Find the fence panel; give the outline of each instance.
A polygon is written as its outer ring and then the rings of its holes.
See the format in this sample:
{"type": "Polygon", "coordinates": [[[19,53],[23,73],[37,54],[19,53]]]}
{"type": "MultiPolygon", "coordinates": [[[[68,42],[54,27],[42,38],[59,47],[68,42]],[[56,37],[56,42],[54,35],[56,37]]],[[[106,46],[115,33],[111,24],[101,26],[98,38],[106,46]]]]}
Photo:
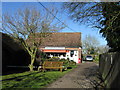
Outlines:
{"type": "Polygon", "coordinates": [[[120,84],[120,77],[119,79],[120,73],[120,53],[118,53],[114,52],[116,53],[111,53],[101,54],[99,60],[100,60],[99,65],[99,70],[101,74],[103,79],[106,86],[106,88],[119,88],[120,84]]]}

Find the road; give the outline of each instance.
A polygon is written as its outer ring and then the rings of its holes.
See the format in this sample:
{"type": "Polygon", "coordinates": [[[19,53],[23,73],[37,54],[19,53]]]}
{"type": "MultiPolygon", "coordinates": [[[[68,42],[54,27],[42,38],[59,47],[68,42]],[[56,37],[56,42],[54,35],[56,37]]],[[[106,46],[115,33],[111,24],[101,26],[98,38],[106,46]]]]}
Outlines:
{"type": "Polygon", "coordinates": [[[91,88],[95,89],[99,87],[100,79],[98,77],[98,67],[99,67],[96,63],[92,62],[87,62],[79,64],[78,63],[78,67],[74,69],[62,77],[57,80],[51,84],[46,87],[48,88],[91,88]]]}

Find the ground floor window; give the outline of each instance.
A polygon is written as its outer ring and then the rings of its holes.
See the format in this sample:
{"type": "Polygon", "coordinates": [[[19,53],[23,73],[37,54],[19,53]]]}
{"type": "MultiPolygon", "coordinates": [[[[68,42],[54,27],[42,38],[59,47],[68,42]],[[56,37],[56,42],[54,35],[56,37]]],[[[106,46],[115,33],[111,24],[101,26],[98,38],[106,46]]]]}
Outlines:
{"type": "Polygon", "coordinates": [[[47,57],[66,57],[66,53],[46,53],[47,57]]]}
{"type": "Polygon", "coordinates": [[[70,56],[73,57],[74,53],[73,49],[72,51],[71,49],[70,56]]]}

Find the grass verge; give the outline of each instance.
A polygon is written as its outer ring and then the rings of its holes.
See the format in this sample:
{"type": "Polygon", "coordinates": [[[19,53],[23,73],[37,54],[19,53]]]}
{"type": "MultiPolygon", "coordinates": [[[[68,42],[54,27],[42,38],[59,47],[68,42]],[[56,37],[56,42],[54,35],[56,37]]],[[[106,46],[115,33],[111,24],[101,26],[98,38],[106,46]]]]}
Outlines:
{"type": "Polygon", "coordinates": [[[37,71],[29,72],[30,71],[26,72],[15,74],[6,75],[2,76],[2,87],[3,89],[10,88],[43,88],[47,85],[51,83],[57,79],[61,77],[70,71],[74,68],[78,66],[72,66],[72,69],[67,69],[69,70],[61,72],[59,71],[51,71],[41,72],[37,71]]]}

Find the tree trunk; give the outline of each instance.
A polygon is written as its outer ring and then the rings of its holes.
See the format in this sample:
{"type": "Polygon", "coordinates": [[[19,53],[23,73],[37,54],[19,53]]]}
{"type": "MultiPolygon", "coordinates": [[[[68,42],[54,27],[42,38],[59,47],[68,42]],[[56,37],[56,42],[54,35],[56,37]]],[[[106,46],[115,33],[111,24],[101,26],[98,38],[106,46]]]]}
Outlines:
{"type": "Polygon", "coordinates": [[[29,67],[30,71],[33,71],[33,65],[29,64],[29,67]]]}
{"type": "Polygon", "coordinates": [[[29,64],[29,67],[30,71],[34,71],[33,68],[35,67],[33,66],[35,59],[35,55],[31,55],[31,64],[29,64]]]}

